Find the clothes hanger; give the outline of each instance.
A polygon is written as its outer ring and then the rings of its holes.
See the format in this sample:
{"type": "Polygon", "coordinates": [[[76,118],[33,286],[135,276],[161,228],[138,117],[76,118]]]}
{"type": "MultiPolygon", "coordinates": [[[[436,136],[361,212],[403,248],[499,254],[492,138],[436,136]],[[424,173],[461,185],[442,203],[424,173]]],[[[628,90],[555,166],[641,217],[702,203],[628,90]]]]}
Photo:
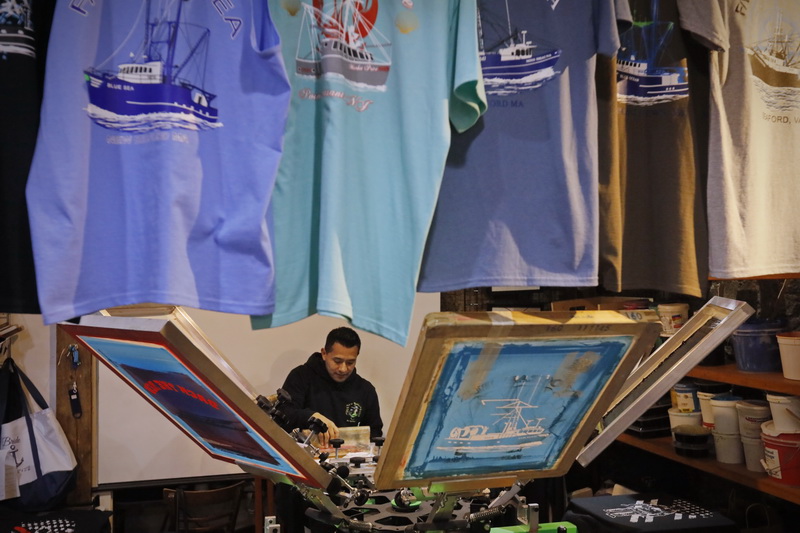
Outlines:
{"type": "Polygon", "coordinates": [[[12,324],[5,324],[2,326],[0,326],[0,342],[4,342],[17,334],[24,329],[20,326],[12,324]]]}
{"type": "Polygon", "coordinates": [[[10,324],[6,324],[0,327],[0,359],[7,359],[11,358],[10,341],[14,336],[24,329],[20,326],[10,324]]]}

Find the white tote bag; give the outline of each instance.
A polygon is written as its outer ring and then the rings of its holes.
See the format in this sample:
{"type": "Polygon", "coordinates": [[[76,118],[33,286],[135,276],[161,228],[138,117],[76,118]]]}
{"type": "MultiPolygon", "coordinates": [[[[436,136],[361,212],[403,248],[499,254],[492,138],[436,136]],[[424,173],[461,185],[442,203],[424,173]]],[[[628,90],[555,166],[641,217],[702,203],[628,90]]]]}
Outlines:
{"type": "Polygon", "coordinates": [[[28,377],[8,357],[0,370],[0,420],[13,418],[0,426],[0,459],[3,465],[0,493],[0,500],[7,500],[16,507],[28,511],[48,510],[61,502],[74,483],[77,461],[64,433],[53,412],[28,377]],[[27,395],[33,399],[39,410],[31,411],[27,395]],[[7,412],[10,406],[16,407],[21,413],[7,412]]]}

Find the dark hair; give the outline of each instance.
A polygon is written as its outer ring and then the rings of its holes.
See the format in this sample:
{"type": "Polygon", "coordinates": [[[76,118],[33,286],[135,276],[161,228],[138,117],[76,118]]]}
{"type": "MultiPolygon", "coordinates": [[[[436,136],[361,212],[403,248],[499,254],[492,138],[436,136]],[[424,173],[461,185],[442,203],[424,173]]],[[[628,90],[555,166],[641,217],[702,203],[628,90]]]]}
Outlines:
{"type": "Polygon", "coordinates": [[[347,348],[356,347],[360,350],[361,344],[360,338],[356,331],[348,327],[339,327],[330,331],[327,336],[324,348],[327,353],[333,348],[333,343],[338,343],[347,348]]]}

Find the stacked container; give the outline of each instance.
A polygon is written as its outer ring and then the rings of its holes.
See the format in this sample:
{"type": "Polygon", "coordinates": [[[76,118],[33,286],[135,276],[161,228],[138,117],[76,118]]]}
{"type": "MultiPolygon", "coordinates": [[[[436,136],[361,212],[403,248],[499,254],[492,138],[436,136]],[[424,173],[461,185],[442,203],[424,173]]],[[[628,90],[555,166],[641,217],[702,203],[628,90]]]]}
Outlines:
{"type": "Polygon", "coordinates": [[[714,420],[713,411],[711,405],[711,400],[715,395],[722,394],[729,394],[731,391],[731,386],[725,383],[699,380],[695,381],[699,403],[702,416],[702,425],[713,430],[714,426],[714,420]]]}
{"type": "Polygon", "coordinates": [[[710,447],[710,431],[706,428],[702,428],[702,418],[696,383],[690,380],[683,380],[675,385],[671,392],[673,407],[669,409],[670,426],[673,436],[673,444],[678,454],[693,457],[703,457],[708,454],[710,447]]]}
{"type": "Polygon", "coordinates": [[[783,432],[776,427],[776,421],[772,420],[762,424],[762,438],[764,445],[764,460],[763,465],[767,473],[773,478],[781,483],[795,486],[800,485],[800,432],[783,432]]]}
{"type": "Polygon", "coordinates": [[[785,330],[785,320],[767,320],[751,318],[737,329],[732,336],[732,342],[736,365],[741,370],[747,372],[780,372],[782,367],[777,335],[785,330]]]}
{"type": "Polygon", "coordinates": [[[735,464],[744,462],[744,455],[739,426],[739,418],[736,405],[743,398],[729,394],[718,394],[713,397],[710,402],[713,413],[714,421],[713,435],[717,461],[724,463],[735,464]]]}
{"type": "Polygon", "coordinates": [[[764,457],[764,445],[761,435],[761,428],[763,423],[771,420],[771,410],[768,402],[763,400],[743,400],[736,403],[739,420],[739,426],[746,467],[749,471],[764,472],[762,461],[764,457]]]}

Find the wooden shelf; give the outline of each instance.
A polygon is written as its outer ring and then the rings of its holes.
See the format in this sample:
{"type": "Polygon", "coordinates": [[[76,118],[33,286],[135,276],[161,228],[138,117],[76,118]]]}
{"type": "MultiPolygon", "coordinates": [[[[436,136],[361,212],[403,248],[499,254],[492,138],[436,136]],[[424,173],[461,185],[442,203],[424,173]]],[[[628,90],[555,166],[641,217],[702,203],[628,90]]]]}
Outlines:
{"type": "Polygon", "coordinates": [[[734,363],[720,366],[697,366],[688,373],[690,377],[712,381],[720,382],[773,392],[795,395],[800,395],[800,381],[786,379],[781,372],[744,372],[738,369],[734,363]]]}
{"type": "Polygon", "coordinates": [[[624,433],[617,438],[618,441],[674,461],[734,482],[800,505],[800,487],[786,485],[770,477],[765,473],[754,472],[747,470],[744,464],[729,464],[721,463],[712,458],[691,458],[678,455],[674,450],[671,437],[644,439],[624,433]]]}
{"type": "MultiPolygon", "coordinates": [[[[678,455],[674,450],[671,437],[644,439],[628,434],[621,434],[617,440],[626,444],[739,484],[788,501],[800,505],[800,486],[786,485],[763,473],[749,471],[743,464],[729,464],[721,463],[712,458],[691,458],[678,455]]],[[[718,366],[696,366],[687,375],[693,378],[725,383],[773,392],[800,396],[800,381],[786,379],[781,372],[758,373],[741,371],[733,364],[718,366]]]]}

